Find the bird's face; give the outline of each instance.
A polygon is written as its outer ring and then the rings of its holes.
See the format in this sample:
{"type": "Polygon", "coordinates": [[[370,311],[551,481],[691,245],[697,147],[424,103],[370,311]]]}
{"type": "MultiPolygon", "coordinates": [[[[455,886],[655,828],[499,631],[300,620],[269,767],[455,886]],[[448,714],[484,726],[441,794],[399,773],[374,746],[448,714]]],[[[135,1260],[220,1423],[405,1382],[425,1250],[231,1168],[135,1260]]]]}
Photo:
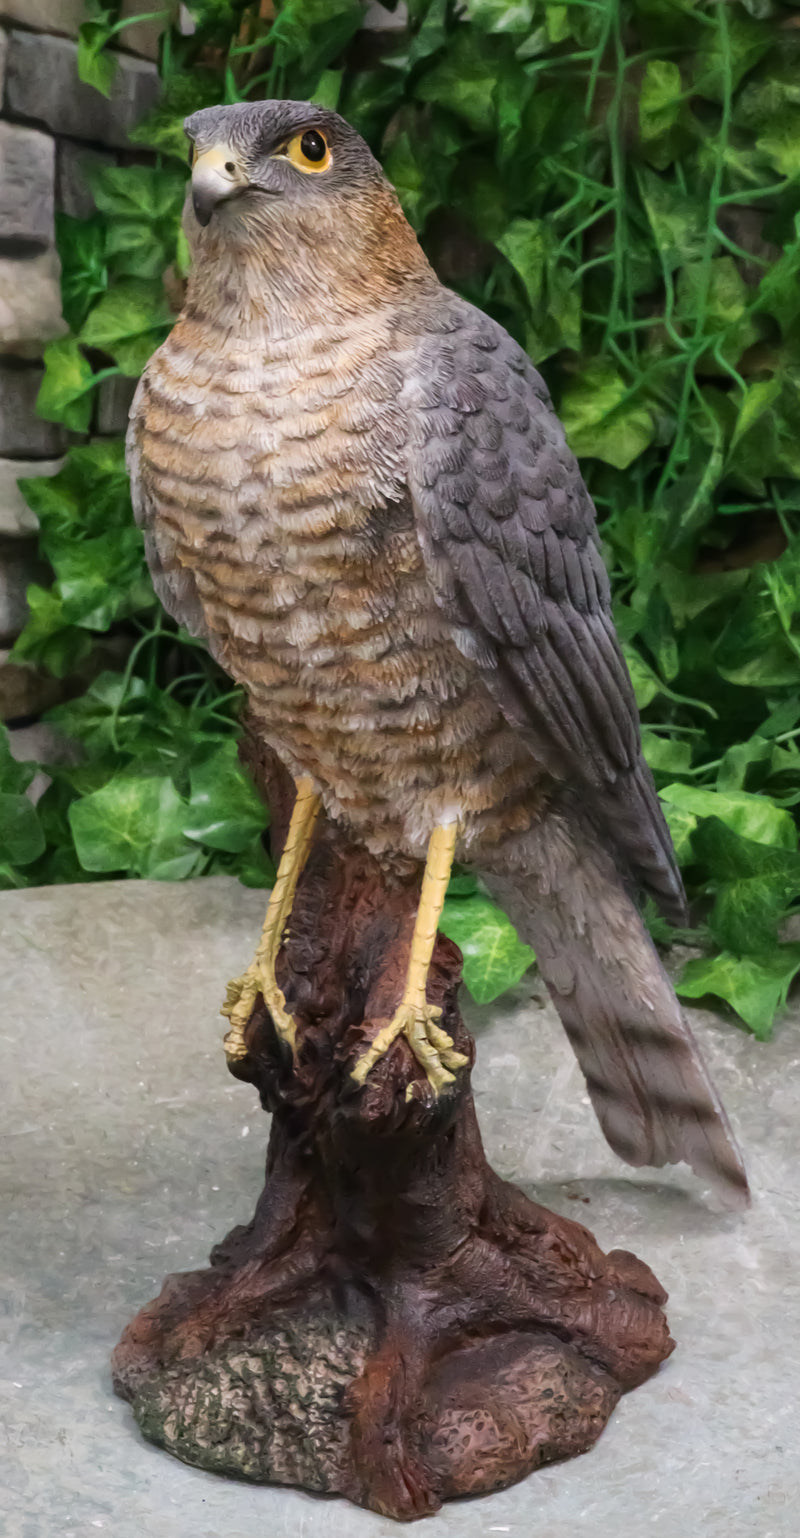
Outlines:
{"type": "Polygon", "coordinates": [[[191,203],[195,220],[237,244],[246,244],[249,236],[256,242],[268,227],[280,226],[284,231],[298,215],[305,221],[331,211],[331,206],[385,183],[383,173],[361,137],[338,115],[310,104],[288,101],[268,101],[203,109],[185,120],[184,128],[193,145],[191,189],[191,203]]]}
{"type": "Polygon", "coordinates": [[[187,118],[184,127],[193,145],[193,169],[183,222],[193,255],[187,302],[196,311],[219,313],[224,303],[227,328],[261,324],[300,329],[314,316],[339,314],[362,315],[365,308],[390,301],[408,283],[435,284],[436,280],[383,171],[358,133],[337,114],[304,102],[266,101],[204,109],[187,118]]]}

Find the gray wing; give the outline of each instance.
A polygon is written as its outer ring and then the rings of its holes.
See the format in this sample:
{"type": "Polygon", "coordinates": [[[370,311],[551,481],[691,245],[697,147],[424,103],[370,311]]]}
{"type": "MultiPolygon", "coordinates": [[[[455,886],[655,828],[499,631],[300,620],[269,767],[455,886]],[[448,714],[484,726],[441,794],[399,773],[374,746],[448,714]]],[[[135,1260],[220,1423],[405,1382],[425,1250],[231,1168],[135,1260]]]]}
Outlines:
{"type": "Polygon", "coordinates": [[[488,685],[510,722],[529,734],[533,752],[560,781],[593,793],[587,800],[612,843],[638,880],[653,891],[668,914],[684,916],[683,888],[650,773],[642,758],[636,702],[611,619],[609,584],[597,541],[594,508],[543,382],[525,354],[496,323],[457,297],[446,295],[433,332],[420,339],[405,394],[411,426],[407,472],[422,550],[437,600],[452,621],[458,645],[482,665],[488,685]]]}
{"type": "Polygon", "coordinates": [[[143,533],[146,559],[155,591],[166,612],[193,636],[208,639],[201,601],[192,572],[179,562],[174,545],[166,526],[158,524],[157,507],[143,469],[139,438],[141,418],[147,386],[145,374],[139,382],[131,408],[129,425],[126,437],[126,462],[130,480],[134,520],[143,533]]]}

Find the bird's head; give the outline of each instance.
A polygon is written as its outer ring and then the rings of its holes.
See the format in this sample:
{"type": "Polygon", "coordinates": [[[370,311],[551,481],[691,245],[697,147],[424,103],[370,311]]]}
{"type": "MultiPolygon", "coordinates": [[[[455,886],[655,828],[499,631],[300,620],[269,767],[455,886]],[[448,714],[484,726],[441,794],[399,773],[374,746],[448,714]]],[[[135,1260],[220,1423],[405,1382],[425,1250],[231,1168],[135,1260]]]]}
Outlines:
{"type": "Polygon", "coordinates": [[[277,100],[206,108],[186,118],[184,128],[193,145],[191,186],[184,220],[196,267],[218,263],[259,265],[277,278],[282,266],[305,267],[309,280],[314,274],[317,287],[354,280],[354,298],[365,282],[401,281],[404,275],[431,272],[382,169],[362,138],[340,115],[309,103],[277,100]]]}

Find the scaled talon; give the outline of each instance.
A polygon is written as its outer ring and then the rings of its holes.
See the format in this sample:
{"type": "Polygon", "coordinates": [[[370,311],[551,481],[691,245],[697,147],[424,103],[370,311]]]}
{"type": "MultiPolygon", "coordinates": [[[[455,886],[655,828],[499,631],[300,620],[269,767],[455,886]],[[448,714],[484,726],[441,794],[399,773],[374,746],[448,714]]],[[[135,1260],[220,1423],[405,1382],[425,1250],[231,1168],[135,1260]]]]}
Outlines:
{"type": "Polygon", "coordinates": [[[430,840],[412,941],[406,986],[402,1000],[391,1021],[379,1031],[370,1046],[357,1061],[351,1076],[362,1086],[370,1071],[401,1034],[405,1037],[436,1094],[455,1079],[454,1070],[467,1065],[468,1057],[456,1050],[451,1037],[436,1023],[442,1016],[441,1007],[427,1004],[426,995],[429,969],[452,866],[458,826],[453,822],[435,828],[430,840]]]}
{"type": "Polygon", "coordinates": [[[295,1052],[296,1022],[287,1011],[285,997],[276,980],[275,967],[277,957],[291,914],[298,881],[307,859],[321,800],[308,777],[296,781],[297,796],[258,946],[253,961],[244,974],[228,983],[221,1013],[230,1020],[231,1026],[223,1041],[228,1063],[240,1060],[247,1055],[245,1030],[259,995],[264,999],[278,1033],[295,1052]]]}

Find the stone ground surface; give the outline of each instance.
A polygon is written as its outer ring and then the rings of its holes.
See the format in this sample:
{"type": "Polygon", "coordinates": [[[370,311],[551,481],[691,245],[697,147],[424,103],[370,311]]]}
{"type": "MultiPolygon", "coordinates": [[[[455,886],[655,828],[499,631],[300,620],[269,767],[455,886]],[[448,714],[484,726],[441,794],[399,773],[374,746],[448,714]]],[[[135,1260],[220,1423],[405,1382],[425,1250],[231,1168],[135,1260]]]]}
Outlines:
{"type": "MultiPolygon", "coordinates": [[[[218,1008],[223,982],[244,967],[261,923],[264,896],[221,878],[177,886],[130,882],[0,893],[0,1075],[7,1107],[0,1135],[0,1535],[12,1538],[230,1538],[389,1538],[398,1525],[340,1502],[222,1480],[185,1467],[140,1439],[129,1409],[111,1394],[108,1357],[127,1319],[159,1289],[164,1273],[203,1265],[210,1247],[234,1222],[248,1220],[261,1186],[266,1124],[251,1090],[225,1073],[218,1008]]],[[[570,1051],[535,979],[527,979],[503,1002],[465,1011],[478,1042],[475,1096],[491,1162],[539,1200],[590,1225],[603,1247],[631,1247],[650,1263],[671,1294],[668,1317],[679,1348],[655,1379],[623,1400],[595,1450],[492,1497],[451,1504],[421,1527],[427,1538],[474,1538],[489,1533],[548,1538],[794,1538],[798,1524],[797,1383],[800,1366],[800,1040],[796,1010],[766,1046],[702,1010],[692,1014],[748,1156],[756,1202],[743,1218],[722,1213],[687,1171],[631,1172],[605,1147],[570,1051]]]]}

